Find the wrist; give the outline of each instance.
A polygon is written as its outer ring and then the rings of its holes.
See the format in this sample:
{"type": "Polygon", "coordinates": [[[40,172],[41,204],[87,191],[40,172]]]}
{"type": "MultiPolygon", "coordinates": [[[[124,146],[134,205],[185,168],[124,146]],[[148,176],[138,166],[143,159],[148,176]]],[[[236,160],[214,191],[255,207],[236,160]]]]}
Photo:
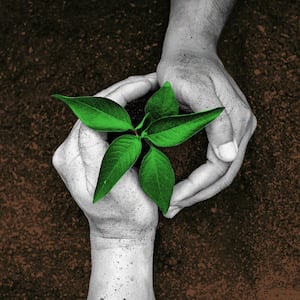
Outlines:
{"type": "Polygon", "coordinates": [[[200,54],[207,53],[216,53],[218,39],[228,16],[234,4],[234,0],[219,1],[213,0],[171,0],[171,7],[168,27],[165,38],[163,49],[162,59],[165,59],[170,56],[175,56],[179,53],[190,52],[195,52],[200,54]]]}
{"type": "Polygon", "coordinates": [[[155,299],[153,288],[153,259],[154,235],[152,234],[144,238],[123,239],[107,238],[91,235],[91,252],[92,270],[91,274],[88,299],[101,299],[101,297],[105,299],[140,299],[151,300],[155,299]]]}
{"type": "Polygon", "coordinates": [[[197,40],[189,39],[185,33],[181,33],[172,29],[168,29],[164,41],[161,59],[163,61],[171,60],[176,57],[181,56],[196,56],[213,55],[217,55],[217,41],[210,37],[202,36],[198,36],[197,40]]]}
{"type": "Polygon", "coordinates": [[[156,228],[152,230],[152,231],[139,236],[133,237],[120,238],[96,235],[93,233],[90,234],[91,250],[98,251],[104,250],[106,249],[129,248],[141,246],[148,246],[153,244],[155,239],[156,228]]]}

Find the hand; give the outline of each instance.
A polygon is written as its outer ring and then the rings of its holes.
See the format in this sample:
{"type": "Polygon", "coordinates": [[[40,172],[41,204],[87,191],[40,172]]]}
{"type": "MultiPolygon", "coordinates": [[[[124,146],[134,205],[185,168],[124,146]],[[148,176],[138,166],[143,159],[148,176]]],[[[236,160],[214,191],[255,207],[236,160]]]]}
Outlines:
{"type": "Polygon", "coordinates": [[[190,52],[178,53],[172,56],[165,55],[163,59],[159,63],[157,71],[160,84],[166,81],[170,82],[174,90],[182,109],[196,112],[223,106],[225,109],[217,119],[206,127],[206,131],[209,143],[207,151],[207,162],[192,172],[188,178],[175,185],[170,207],[166,217],[172,218],[183,208],[212,197],[225,188],[230,185],[240,168],[243,160],[248,142],[256,127],[256,119],[252,112],[244,95],[234,81],[226,71],[218,56],[213,52],[207,53],[203,52],[196,55],[190,52]]]}
{"type": "MultiPolygon", "coordinates": [[[[91,240],[101,241],[104,239],[106,243],[118,239],[132,240],[138,243],[150,239],[154,239],[158,218],[157,207],[144,193],[141,189],[138,180],[138,175],[134,169],[129,170],[120,180],[108,195],[94,204],[93,203],[93,195],[96,185],[100,167],[103,156],[108,146],[106,139],[106,133],[97,132],[85,126],[78,120],[72,130],[68,137],[56,151],[53,157],[53,164],[63,180],[71,194],[88,219],[91,232],[91,240]]],[[[99,93],[96,96],[109,98],[124,106],[129,102],[137,99],[156,87],[156,74],[150,74],[145,76],[134,76],[122,81],[99,93]]]]}
{"type": "MultiPolygon", "coordinates": [[[[101,299],[140,299],[155,300],[152,278],[153,248],[158,216],[157,206],[144,194],[140,187],[135,169],[128,170],[107,196],[93,204],[93,196],[97,181],[101,162],[108,145],[106,141],[106,134],[97,132],[77,121],[69,136],[56,151],[53,157],[53,164],[68,188],[72,196],[83,211],[89,222],[90,228],[92,270],[90,280],[88,296],[88,300],[101,299]]],[[[145,76],[137,76],[126,79],[97,94],[97,96],[110,98],[123,106],[127,103],[144,95],[157,86],[156,74],[150,74],[145,76]]]]}

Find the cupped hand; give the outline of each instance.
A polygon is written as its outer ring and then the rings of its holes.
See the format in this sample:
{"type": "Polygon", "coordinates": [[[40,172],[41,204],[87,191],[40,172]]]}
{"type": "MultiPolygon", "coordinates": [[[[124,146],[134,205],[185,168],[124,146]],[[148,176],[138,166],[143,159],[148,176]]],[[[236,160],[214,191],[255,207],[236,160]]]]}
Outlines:
{"type": "MultiPolygon", "coordinates": [[[[102,159],[108,146],[106,139],[107,133],[97,132],[87,127],[78,120],[67,138],[56,151],[53,157],[53,164],[59,174],[73,197],[88,219],[92,236],[107,239],[145,239],[154,237],[158,219],[157,207],[144,193],[139,184],[137,172],[133,168],[128,171],[104,198],[93,204],[93,196],[96,185],[102,159]]],[[[129,102],[141,97],[157,87],[156,73],[152,73],[145,76],[134,76],[120,82],[95,95],[108,98],[124,106],[129,102]]]]}
{"type": "Polygon", "coordinates": [[[159,83],[162,85],[165,81],[169,81],[181,106],[184,110],[197,112],[218,107],[226,107],[220,116],[206,127],[206,131],[209,143],[207,151],[207,161],[191,173],[188,178],[175,185],[170,207],[166,217],[172,218],[183,208],[212,197],[231,184],[242,164],[248,142],[256,127],[256,119],[250,108],[248,103],[244,95],[235,82],[227,72],[217,55],[213,53],[206,53],[198,54],[190,53],[179,54],[161,60],[157,69],[159,83]]]}

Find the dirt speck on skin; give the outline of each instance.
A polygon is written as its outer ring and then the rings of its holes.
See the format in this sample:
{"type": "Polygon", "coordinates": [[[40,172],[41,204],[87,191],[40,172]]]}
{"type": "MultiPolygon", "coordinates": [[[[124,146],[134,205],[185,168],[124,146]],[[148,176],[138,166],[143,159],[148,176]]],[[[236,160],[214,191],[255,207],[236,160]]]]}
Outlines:
{"type": "MultiPolygon", "coordinates": [[[[51,165],[51,159],[55,150],[66,137],[75,121],[73,114],[61,103],[49,97],[54,93],[73,95],[91,95],[130,75],[154,72],[159,59],[168,17],[168,2],[153,0],[115,1],[62,1],[54,0],[49,3],[33,0],[20,3],[13,1],[0,1],[0,117],[1,123],[0,146],[1,151],[0,194],[0,299],[86,299],[90,273],[90,252],[88,223],[51,165]]],[[[299,223],[299,86],[299,48],[297,44],[299,36],[299,1],[243,0],[238,2],[220,39],[219,54],[226,68],[244,92],[258,120],[258,128],[247,149],[243,166],[231,186],[211,199],[186,209],[171,220],[160,218],[155,245],[154,268],[154,286],[158,300],[179,299],[198,299],[300,300],[299,223]]],[[[202,133],[180,147],[164,150],[170,157],[176,172],[176,179],[181,180],[204,161],[207,141],[202,133]]],[[[132,105],[132,115],[138,120],[143,109],[140,105],[132,105]]]]}

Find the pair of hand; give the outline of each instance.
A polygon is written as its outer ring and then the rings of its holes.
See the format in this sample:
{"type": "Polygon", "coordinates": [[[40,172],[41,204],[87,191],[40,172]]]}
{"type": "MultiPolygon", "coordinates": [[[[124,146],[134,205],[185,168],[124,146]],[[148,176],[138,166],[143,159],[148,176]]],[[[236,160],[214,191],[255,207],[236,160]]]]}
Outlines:
{"type": "MultiPolygon", "coordinates": [[[[198,111],[224,106],[225,110],[216,120],[206,127],[209,143],[207,151],[207,162],[192,172],[188,178],[175,185],[170,207],[166,217],[172,218],[183,208],[207,199],[213,196],[228,186],[232,182],[242,163],[248,142],[256,127],[256,120],[243,94],[225,69],[217,56],[175,57],[171,60],[160,62],[157,72],[143,76],[134,76],[115,84],[96,95],[109,98],[124,106],[131,101],[136,100],[167,81],[171,83],[181,107],[185,110],[198,111]]],[[[105,133],[98,133],[88,128],[78,120],[69,136],[57,150],[53,158],[53,163],[73,197],[85,214],[89,222],[92,235],[108,238],[131,238],[142,239],[148,236],[153,237],[157,224],[158,217],[156,205],[144,194],[139,185],[137,173],[134,169],[129,170],[106,197],[93,205],[92,200],[102,158],[108,146],[105,133]]]]}

